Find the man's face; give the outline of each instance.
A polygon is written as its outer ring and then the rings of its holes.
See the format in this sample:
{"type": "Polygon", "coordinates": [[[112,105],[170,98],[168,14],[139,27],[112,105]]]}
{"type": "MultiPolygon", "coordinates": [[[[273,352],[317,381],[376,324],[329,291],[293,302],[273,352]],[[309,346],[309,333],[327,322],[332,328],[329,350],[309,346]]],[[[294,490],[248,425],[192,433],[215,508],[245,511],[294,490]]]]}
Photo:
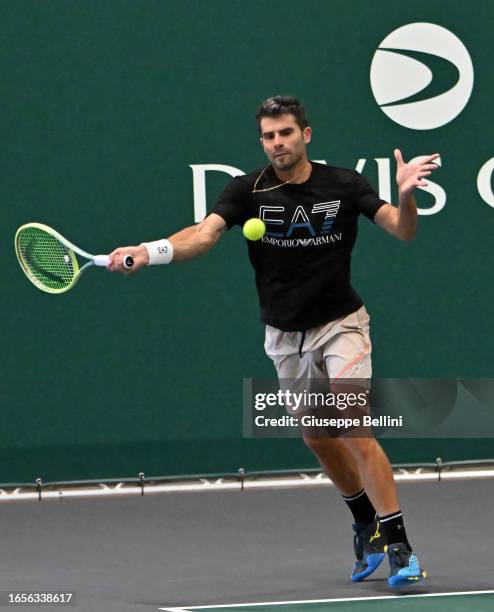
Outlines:
{"type": "Polygon", "coordinates": [[[275,169],[282,171],[287,171],[293,168],[301,160],[307,160],[306,149],[306,145],[310,142],[311,132],[311,128],[307,127],[302,131],[298,125],[295,118],[292,114],[285,114],[275,117],[265,117],[261,119],[261,141],[265,152],[269,160],[275,169]]]}

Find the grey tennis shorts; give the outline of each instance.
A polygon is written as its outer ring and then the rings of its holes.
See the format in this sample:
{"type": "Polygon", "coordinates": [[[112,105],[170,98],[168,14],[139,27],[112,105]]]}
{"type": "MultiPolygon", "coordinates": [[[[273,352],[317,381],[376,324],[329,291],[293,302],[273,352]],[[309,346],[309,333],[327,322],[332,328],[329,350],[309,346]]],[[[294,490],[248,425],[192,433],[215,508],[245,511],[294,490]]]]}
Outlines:
{"type": "Polygon", "coordinates": [[[266,326],[265,347],[267,355],[273,360],[278,376],[280,389],[311,398],[322,398],[331,395],[345,398],[342,406],[316,402],[312,399],[301,408],[296,406],[289,401],[285,401],[285,410],[292,415],[316,417],[315,425],[299,425],[303,437],[337,437],[345,435],[368,436],[369,432],[353,425],[341,429],[333,426],[321,425],[319,419],[339,417],[343,416],[359,418],[369,411],[368,401],[372,371],[371,360],[371,343],[369,333],[369,315],[363,305],[360,309],[344,317],[302,332],[285,332],[270,326],[266,326]],[[364,404],[350,405],[349,398],[364,397],[364,404]]]}
{"type": "Polygon", "coordinates": [[[307,379],[311,378],[328,379],[332,383],[349,379],[370,379],[372,374],[371,357],[371,342],[369,334],[369,315],[363,305],[360,309],[344,317],[307,330],[303,332],[284,332],[267,324],[264,347],[267,354],[273,361],[280,379],[307,379]]]}

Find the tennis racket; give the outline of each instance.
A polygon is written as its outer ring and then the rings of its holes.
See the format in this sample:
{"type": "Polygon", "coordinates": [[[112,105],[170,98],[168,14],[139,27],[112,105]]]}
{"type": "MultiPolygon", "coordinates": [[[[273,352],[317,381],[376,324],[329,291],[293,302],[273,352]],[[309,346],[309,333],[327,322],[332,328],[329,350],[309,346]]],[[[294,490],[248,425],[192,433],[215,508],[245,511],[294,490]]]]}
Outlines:
{"type": "MultiPolygon", "coordinates": [[[[43,224],[37,223],[28,223],[18,229],[15,236],[15,246],[16,254],[22,269],[31,282],[40,290],[54,294],[66,292],[74,286],[83,272],[91,266],[105,267],[108,265],[109,255],[93,255],[86,252],[74,245],[53,229],[43,224]],[[88,260],[84,265],[80,266],[76,254],[88,260]]],[[[124,258],[124,268],[131,269],[134,263],[133,258],[127,254],[124,258]]]]}

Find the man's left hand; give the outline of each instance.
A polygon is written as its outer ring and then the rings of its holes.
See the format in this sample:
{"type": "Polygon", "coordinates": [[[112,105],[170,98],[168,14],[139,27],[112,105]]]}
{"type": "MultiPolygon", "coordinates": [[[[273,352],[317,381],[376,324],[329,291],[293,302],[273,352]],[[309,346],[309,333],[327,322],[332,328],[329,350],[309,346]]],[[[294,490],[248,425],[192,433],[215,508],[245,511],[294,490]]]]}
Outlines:
{"type": "Polygon", "coordinates": [[[405,163],[400,150],[395,148],[394,153],[397,165],[396,181],[398,185],[400,196],[409,196],[417,186],[426,187],[428,184],[424,178],[430,175],[432,171],[436,170],[439,166],[433,161],[441,157],[439,153],[431,155],[425,156],[418,161],[411,163],[405,163]]]}

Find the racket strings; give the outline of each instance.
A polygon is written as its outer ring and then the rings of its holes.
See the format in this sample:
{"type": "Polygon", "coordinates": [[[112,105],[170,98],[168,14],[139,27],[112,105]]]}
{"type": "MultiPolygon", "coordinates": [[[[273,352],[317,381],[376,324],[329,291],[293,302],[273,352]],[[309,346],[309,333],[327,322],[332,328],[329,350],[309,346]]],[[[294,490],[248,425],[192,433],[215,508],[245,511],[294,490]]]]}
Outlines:
{"type": "Polygon", "coordinates": [[[77,272],[74,267],[78,265],[72,252],[68,249],[56,238],[42,229],[34,227],[27,227],[18,234],[18,249],[25,272],[35,284],[42,288],[50,290],[63,290],[71,284],[77,272]]]}

